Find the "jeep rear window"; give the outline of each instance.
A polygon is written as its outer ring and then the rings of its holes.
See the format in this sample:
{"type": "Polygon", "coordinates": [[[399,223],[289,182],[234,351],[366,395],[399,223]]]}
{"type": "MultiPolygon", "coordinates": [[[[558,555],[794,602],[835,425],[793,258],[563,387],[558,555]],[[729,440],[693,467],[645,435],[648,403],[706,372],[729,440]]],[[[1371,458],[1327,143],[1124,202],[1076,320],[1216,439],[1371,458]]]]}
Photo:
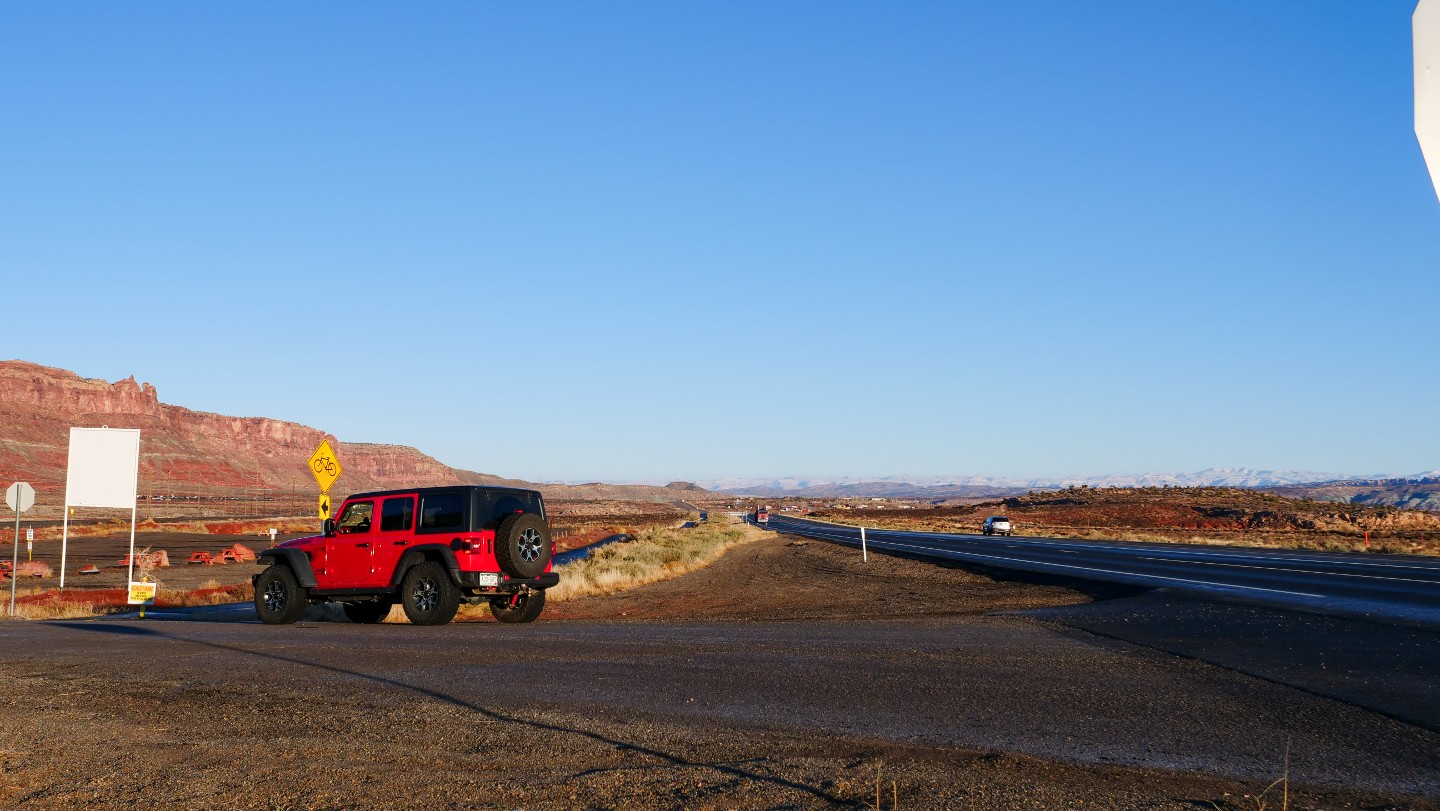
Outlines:
{"type": "Polygon", "coordinates": [[[543,506],[537,493],[525,491],[485,490],[477,490],[476,499],[476,529],[497,529],[501,521],[508,516],[517,512],[537,515],[544,517],[543,506]]]}
{"type": "Polygon", "coordinates": [[[465,512],[464,495],[460,493],[441,493],[422,496],[421,504],[421,516],[419,531],[433,531],[464,530],[465,512]]]}
{"type": "Polygon", "coordinates": [[[414,499],[408,496],[399,498],[390,498],[383,501],[381,524],[381,530],[386,532],[393,531],[408,531],[413,527],[414,499]]]}

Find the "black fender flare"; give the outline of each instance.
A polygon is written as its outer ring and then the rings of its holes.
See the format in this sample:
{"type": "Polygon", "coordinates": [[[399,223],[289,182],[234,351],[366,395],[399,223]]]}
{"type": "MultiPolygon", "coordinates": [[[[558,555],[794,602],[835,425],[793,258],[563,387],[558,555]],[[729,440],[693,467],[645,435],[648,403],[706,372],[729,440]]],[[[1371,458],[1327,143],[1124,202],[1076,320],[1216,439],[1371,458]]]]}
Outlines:
{"type": "Polygon", "coordinates": [[[317,582],[308,557],[301,549],[269,549],[261,552],[257,555],[257,563],[267,562],[271,565],[286,565],[290,567],[295,576],[298,583],[302,588],[311,589],[317,587],[317,582]]]}
{"type": "Polygon", "coordinates": [[[429,559],[438,558],[450,574],[452,582],[458,585],[460,568],[453,550],[446,543],[429,543],[412,547],[405,552],[397,563],[392,574],[391,583],[392,587],[398,587],[409,569],[429,559]]]}

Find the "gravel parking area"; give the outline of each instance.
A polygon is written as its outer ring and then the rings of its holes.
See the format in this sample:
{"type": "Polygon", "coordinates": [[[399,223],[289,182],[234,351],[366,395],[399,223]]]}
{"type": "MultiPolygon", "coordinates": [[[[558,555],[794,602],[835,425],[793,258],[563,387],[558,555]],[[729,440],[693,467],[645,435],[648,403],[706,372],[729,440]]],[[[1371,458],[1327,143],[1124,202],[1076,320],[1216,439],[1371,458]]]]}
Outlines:
{"type": "Polygon", "coordinates": [[[1280,775],[1289,746],[1292,809],[1440,808],[1440,735],[1347,704],[1207,664],[986,609],[1081,603],[1085,597],[1058,587],[999,583],[958,570],[873,555],[868,566],[849,550],[776,538],[748,545],[700,572],[620,596],[558,604],[534,625],[458,624],[432,629],[401,625],[203,623],[113,620],[0,624],[0,679],[10,686],[0,718],[0,806],[39,809],[100,808],[778,808],[875,807],[877,783],[882,808],[1256,809],[1255,794],[1280,775]]]}

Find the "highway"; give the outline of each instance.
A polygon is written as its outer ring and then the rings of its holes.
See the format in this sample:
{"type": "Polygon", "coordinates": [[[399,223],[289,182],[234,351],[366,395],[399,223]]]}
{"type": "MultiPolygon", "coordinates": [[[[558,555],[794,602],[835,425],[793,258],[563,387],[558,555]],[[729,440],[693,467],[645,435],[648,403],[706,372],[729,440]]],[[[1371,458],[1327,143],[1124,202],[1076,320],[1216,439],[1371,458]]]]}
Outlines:
{"type": "MultiPolygon", "coordinates": [[[[912,532],[866,529],[867,548],[924,559],[1100,582],[1195,592],[1271,605],[1433,627],[1440,626],[1440,560],[1419,556],[1323,552],[1169,544],[912,532]]],[[[860,528],[774,515],[769,518],[769,527],[782,533],[860,547],[860,528]]]]}

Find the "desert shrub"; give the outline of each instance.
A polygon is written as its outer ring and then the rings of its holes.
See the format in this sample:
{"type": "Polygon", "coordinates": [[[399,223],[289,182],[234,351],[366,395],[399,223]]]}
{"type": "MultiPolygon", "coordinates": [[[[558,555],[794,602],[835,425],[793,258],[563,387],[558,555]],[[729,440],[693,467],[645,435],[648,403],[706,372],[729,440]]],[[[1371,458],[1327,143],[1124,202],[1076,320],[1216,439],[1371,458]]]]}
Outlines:
{"type": "Polygon", "coordinates": [[[584,596],[616,593],[690,572],[712,563],[733,547],[765,537],[765,531],[713,513],[710,521],[692,529],[653,528],[643,530],[631,541],[611,544],[595,551],[590,557],[557,567],[561,583],[547,592],[547,601],[561,601],[584,596]]]}

